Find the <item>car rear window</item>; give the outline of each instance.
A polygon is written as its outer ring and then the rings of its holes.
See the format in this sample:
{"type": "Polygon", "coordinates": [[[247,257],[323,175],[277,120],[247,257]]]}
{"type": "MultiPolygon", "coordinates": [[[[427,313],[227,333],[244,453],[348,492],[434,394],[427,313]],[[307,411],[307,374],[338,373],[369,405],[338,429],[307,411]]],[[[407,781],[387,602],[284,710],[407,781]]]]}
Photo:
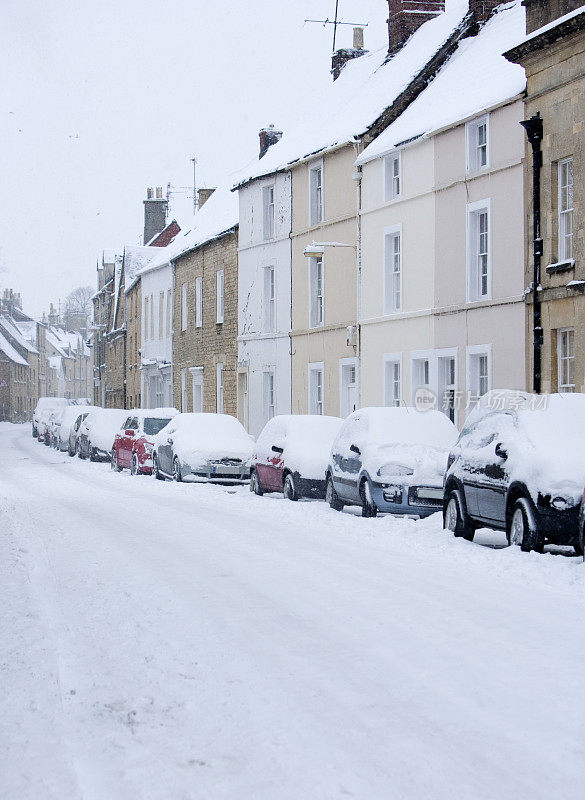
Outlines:
{"type": "Polygon", "coordinates": [[[147,435],[155,435],[161,430],[170,422],[170,418],[144,418],[144,433],[147,435]]]}

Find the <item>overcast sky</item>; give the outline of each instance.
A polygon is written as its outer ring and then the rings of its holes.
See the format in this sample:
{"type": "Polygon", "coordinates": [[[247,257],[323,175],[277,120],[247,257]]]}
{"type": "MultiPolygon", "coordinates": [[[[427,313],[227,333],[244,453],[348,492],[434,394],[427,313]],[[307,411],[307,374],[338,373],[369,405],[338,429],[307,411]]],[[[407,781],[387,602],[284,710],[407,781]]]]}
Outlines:
{"type": "MultiPolygon", "coordinates": [[[[78,285],[95,283],[95,262],[102,249],[141,242],[146,186],[192,185],[192,156],[198,157],[199,184],[215,185],[256,156],[258,128],[271,122],[282,127],[302,112],[304,99],[330,82],[331,26],[304,24],[305,17],[323,19],[334,15],[335,0],[168,0],[157,2],[150,0],[3,0],[0,40],[1,107],[0,116],[2,209],[0,215],[0,291],[9,286],[22,293],[25,308],[36,317],[78,285]]],[[[368,23],[365,46],[371,49],[385,45],[387,0],[340,0],[340,19],[368,23]]],[[[338,46],[351,45],[351,27],[340,28],[338,46]]],[[[176,194],[177,211],[185,210],[186,195],[176,194]]]]}

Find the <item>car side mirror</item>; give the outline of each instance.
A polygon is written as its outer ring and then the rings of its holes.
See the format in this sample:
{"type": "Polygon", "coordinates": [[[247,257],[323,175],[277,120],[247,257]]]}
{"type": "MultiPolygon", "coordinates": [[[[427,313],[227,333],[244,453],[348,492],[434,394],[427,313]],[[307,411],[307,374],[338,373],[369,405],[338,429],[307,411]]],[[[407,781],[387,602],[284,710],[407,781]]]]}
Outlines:
{"type": "Polygon", "coordinates": [[[357,454],[357,455],[361,455],[361,452],[358,446],[354,444],[353,443],[350,447],[350,451],[351,451],[357,454]]]}
{"type": "Polygon", "coordinates": [[[171,437],[167,437],[167,440],[168,444],[172,445],[173,443],[173,439],[171,437]]]}
{"type": "Polygon", "coordinates": [[[273,445],[271,449],[272,449],[272,451],[276,453],[281,454],[283,453],[283,448],[275,445],[273,445]]]}
{"type": "Polygon", "coordinates": [[[495,447],[495,452],[496,456],[505,460],[508,458],[508,452],[506,448],[504,447],[502,443],[497,443],[495,447]]]}
{"type": "Polygon", "coordinates": [[[125,430],[125,435],[129,437],[134,437],[135,435],[135,434],[134,430],[130,429],[126,429],[128,430],[125,430]]]}

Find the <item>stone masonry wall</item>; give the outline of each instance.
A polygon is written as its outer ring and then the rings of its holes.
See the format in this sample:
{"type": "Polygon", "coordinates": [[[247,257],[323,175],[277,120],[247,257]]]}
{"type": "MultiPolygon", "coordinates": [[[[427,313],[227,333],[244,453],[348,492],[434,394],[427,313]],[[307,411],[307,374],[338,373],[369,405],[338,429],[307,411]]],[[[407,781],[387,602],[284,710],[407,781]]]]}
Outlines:
{"type": "Polygon", "coordinates": [[[187,410],[193,411],[192,376],[188,370],[192,367],[203,367],[203,411],[215,413],[217,393],[216,370],[218,362],[223,363],[223,405],[224,413],[237,416],[237,257],[238,235],[236,230],[195,250],[176,260],[175,266],[174,317],[173,331],[174,397],[175,406],[181,410],[182,392],[182,370],[186,370],[187,410]],[[220,269],[224,269],[224,322],[219,324],[216,320],[216,275],[220,269]],[[197,276],[202,276],[202,327],[196,328],[195,283],[197,276]],[[182,331],[181,304],[182,286],[187,283],[187,299],[188,315],[186,331],[182,331]]]}

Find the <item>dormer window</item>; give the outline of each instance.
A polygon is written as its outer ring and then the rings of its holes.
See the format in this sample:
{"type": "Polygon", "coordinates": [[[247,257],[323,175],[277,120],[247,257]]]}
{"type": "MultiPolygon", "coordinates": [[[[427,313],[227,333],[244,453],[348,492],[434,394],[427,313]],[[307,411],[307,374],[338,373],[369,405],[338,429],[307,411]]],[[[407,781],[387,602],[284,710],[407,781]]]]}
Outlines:
{"type": "Polygon", "coordinates": [[[472,173],[480,171],[489,167],[489,117],[485,115],[468,123],[466,127],[467,135],[467,172],[472,173]]]}

